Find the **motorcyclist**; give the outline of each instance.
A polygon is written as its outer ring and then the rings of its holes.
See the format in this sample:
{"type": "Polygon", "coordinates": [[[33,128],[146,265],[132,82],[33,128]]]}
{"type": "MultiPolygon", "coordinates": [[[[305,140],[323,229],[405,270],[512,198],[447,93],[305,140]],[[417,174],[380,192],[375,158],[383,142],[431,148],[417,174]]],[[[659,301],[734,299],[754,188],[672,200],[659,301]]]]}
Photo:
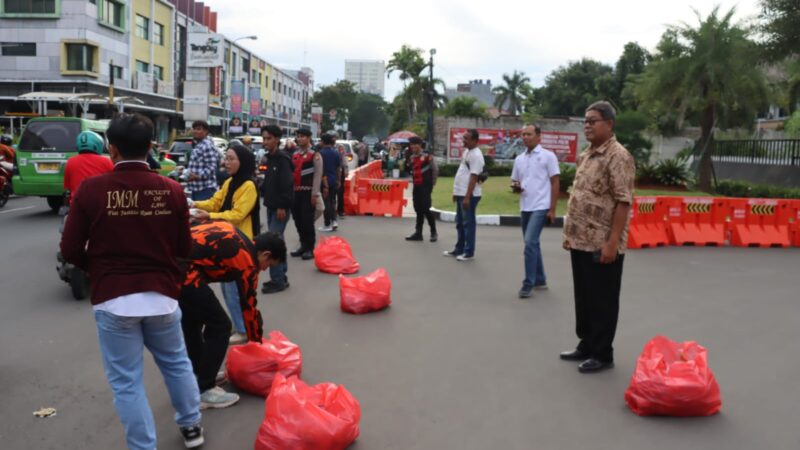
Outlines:
{"type": "Polygon", "coordinates": [[[2,135],[4,136],[0,136],[0,163],[5,163],[4,166],[5,168],[8,164],[7,170],[12,170],[15,160],[15,151],[12,146],[13,142],[11,137],[7,135],[2,135]]]}
{"type": "Polygon", "coordinates": [[[77,138],[77,146],[78,154],[69,158],[64,171],[64,181],[63,186],[66,191],[72,193],[76,192],[81,182],[85,179],[93,176],[112,171],[114,166],[109,157],[103,156],[104,142],[100,135],[92,131],[82,131],[77,138]]]}

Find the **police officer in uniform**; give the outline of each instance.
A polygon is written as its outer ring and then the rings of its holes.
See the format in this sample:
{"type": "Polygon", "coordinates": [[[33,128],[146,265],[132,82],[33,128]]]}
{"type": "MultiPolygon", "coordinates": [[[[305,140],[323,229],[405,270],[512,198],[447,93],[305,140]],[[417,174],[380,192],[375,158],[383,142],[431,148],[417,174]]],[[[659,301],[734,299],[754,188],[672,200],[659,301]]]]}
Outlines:
{"type": "Polygon", "coordinates": [[[431,195],[438,176],[438,168],[432,155],[422,150],[423,140],[418,137],[413,137],[409,139],[411,153],[409,167],[413,180],[413,205],[417,216],[415,232],[404,239],[408,241],[423,241],[422,230],[426,217],[430,227],[430,242],[436,242],[438,238],[435,219],[430,209],[432,204],[431,195]]]}
{"type": "Polygon", "coordinates": [[[300,257],[304,260],[313,259],[313,252],[315,244],[314,215],[317,200],[320,195],[320,188],[323,170],[323,163],[320,155],[311,149],[311,133],[310,129],[300,128],[296,134],[298,148],[292,156],[292,160],[294,168],[294,200],[292,211],[301,246],[289,254],[294,257],[300,257]]]}

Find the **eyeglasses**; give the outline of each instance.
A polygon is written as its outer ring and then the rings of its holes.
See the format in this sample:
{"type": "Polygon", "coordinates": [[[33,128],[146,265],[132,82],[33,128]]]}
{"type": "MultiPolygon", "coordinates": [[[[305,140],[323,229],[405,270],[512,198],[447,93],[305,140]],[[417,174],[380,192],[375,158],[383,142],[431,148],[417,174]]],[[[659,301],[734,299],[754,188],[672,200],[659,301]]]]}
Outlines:
{"type": "Polygon", "coordinates": [[[586,119],[582,122],[586,125],[594,126],[596,123],[601,122],[607,121],[610,119],[599,119],[594,118],[590,119],[586,119]]]}

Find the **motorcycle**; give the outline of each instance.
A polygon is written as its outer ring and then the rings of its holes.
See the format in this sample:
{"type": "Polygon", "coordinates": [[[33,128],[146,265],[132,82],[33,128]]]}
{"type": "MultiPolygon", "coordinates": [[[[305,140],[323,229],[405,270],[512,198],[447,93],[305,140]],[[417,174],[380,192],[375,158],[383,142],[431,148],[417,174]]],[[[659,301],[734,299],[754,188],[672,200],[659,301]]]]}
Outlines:
{"type": "Polygon", "coordinates": [[[6,161],[0,155],[0,208],[4,207],[10,197],[13,193],[12,183],[11,183],[13,172],[13,164],[6,161]]]}
{"type": "MultiPolygon", "coordinates": [[[[73,297],[76,301],[82,300],[89,296],[90,292],[90,283],[88,274],[81,269],[66,261],[60,252],[57,252],[57,272],[61,280],[67,282],[70,286],[73,297]]],[[[63,205],[58,213],[63,219],[59,228],[59,233],[63,234],[65,224],[69,209],[69,192],[65,192],[63,205]]]]}

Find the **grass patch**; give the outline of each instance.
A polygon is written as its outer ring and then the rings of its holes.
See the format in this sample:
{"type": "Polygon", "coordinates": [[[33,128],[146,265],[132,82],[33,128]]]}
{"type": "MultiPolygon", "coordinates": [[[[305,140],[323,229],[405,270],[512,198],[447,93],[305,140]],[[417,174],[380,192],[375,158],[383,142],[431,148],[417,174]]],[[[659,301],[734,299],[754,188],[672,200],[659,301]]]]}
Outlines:
{"type": "MultiPolygon", "coordinates": [[[[519,215],[519,196],[511,192],[510,185],[510,177],[490,177],[482,186],[483,190],[482,197],[478,207],[478,214],[519,215]]],[[[434,208],[446,211],[455,211],[455,206],[452,200],[453,177],[439,177],[432,195],[432,203],[434,208]]],[[[634,195],[641,196],[708,196],[709,194],[698,191],[685,191],[650,189],[637,189],[634,195]]],[[[565,216],[567,209],[567,199],[559,199],[556,210],[557,216],[565,216]]]]}

